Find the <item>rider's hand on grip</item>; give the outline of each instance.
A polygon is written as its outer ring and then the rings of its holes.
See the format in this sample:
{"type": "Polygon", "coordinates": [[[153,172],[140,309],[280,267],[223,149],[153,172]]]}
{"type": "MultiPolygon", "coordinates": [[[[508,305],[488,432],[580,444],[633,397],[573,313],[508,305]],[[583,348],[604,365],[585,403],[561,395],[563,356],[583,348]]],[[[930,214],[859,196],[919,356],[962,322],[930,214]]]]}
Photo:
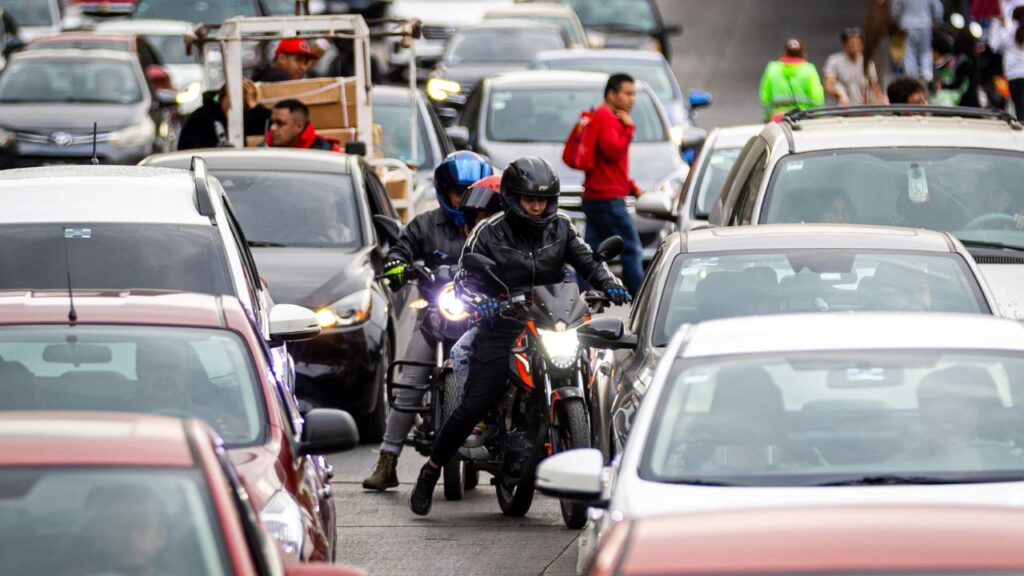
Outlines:
{"type": "Polygon", "coordinates": [[[474,315],[478,318],[484,320],[494,320],[500,315],[500,302],[496,299],[490,298],[486,298],[473,304],[474,315]]]}
{"type": "Polygon", "coordinates": [[[626,289],[618,285],[606,287],[604,291],[614,305],[624,305],[632,301],[632,297],[626,289]]]}
{"type": "Polygon", "coordinates": [[[389,286],[392,291],[398,291],[403,286],[407,279],[405,274],[408,264],[400,259],[393,259],[386,262],[384,266],[384,272],[383,276],[387,281],[389,286]]]}

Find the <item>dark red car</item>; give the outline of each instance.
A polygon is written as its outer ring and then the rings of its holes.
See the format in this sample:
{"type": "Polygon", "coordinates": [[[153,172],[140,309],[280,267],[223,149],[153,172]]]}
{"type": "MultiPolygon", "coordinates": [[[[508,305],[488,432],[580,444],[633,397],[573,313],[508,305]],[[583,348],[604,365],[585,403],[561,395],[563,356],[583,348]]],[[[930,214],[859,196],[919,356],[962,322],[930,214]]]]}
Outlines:
{"type": "Polygon", "coordinates": [[[0,421],[0,574],[94,575],[99,574],[158,574],[166,576],[249,576],[262,575],[313,576],[360,576],[362,571],[323,564],[286,565],[258,521],[216,435],[202,421],[133,414],[65,412],[6,413],[0,421]]]}
{"type": "Polygon", "coordinates": [[[102,33],[87,31],[68,31],[55,34],[41,36],[32,40],[24,49],[31,51],[71,49],[76,50],[109,50],[133,54],[137,59],[149,82],[152,90],[165,89],[170,90],[174,88],[169,75],[158,53],[144,36],[131,34],[102,33]]]}
{"type": "Polygon", "coordinates": [[[607,535],[588,573],[592,576],[745,575],[825,575],[852,574],[917,575],[1020,574],[1024,569],[1024,513],[1021,509],[925,506],[865,506],[861,507],[819,507],[729,511],[649,518],[618,523],[607,535]]]}
{"type": "Polygon", "coordinates": [[[270,352],[237,299],[197,294],[123,291],[74,293],[75,321],[69,321],[70,304],[67,292],[0,292],[0,410],[44,410],[141,412],[203,419],[220,435],[264,526],[290,559],[327,561],[333,559],[335,546],[335,511],[327,473],[318,454],[351,448],[359,441],[353,419],[340,410],[317,409],[300,416],[292,394],[272,376],[270,352]]]}

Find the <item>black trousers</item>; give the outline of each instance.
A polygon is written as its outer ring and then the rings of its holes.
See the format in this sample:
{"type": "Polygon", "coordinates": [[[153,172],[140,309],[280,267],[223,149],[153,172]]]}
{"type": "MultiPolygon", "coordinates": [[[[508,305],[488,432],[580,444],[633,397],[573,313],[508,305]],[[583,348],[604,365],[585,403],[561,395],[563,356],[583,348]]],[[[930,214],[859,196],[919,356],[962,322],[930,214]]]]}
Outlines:
{"type": "Polygon", "coordinates": [[[1015,79],[1009,80],[1009,87],[1016,114],[1018,120],[1024,120],[1024,78],[1015,79]]]}
{"type": "Polygon", "coordinates": [[[443,426],[432,448],[431,459],[435,464],[444,465],[456,454],[476,425],[501,398],[508,385],[511,349],[521,329],[517,327],[494,327],[484,326],[478,334],[470,360],[468,376],[462,401],[443,426]]]}

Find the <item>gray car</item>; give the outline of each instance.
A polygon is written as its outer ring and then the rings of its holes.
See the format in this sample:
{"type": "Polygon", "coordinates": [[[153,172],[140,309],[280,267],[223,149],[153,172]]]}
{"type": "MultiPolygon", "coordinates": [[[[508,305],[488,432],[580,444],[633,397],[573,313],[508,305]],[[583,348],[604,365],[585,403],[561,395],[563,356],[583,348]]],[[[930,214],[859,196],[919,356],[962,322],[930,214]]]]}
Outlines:
{"type": "MultiPolygon", "coordinates": [[[[502,168],[517,157],[538,156],[547,159],[558,170],[562,187],[560,205],[581,227],[584,223],[581,205],[583,173],[569,168],[561,160],[563,144],[582,112],[603,104],[603,92],[608,76],[603,74],[569,71],[530,71],[507,74],[484,80],[470,97],[459,119],[459,125],[448,130],[455,143],[488,156],[496,167],[502,168]]],[[[629,157],[631,174],[643,190],[651,194],[673,198],[681,193],[689,168],[681,159],[676,145],[671,139],[667,116],[653,91],[641,81],[632,115],[636,130],[629,157]]],[[[671,228],[664,221],[636,216],[635,220],[644,248],[644,259],[650,259],[671,228]]]]}

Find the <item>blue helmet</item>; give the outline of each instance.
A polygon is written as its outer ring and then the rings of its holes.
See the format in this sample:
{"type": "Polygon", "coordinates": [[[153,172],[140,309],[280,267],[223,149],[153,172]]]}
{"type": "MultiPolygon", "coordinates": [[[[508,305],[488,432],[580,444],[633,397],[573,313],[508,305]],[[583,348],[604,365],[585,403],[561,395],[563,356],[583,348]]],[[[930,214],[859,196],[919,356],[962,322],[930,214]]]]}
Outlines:
{"type": "Polygon", "coordinates": [[[465,217],[462,211],[451,206],[448,197],[449,192],[456,192],[461,195],[473,184],[482,179],[493,174],[493,168],[484,158],[475,153],[467,151],[459,151],[448,155],[436,168],[434,172],[434,183],[438,201],[442,209],[450,221],[457,226],[465,225],[465,217]]]}

